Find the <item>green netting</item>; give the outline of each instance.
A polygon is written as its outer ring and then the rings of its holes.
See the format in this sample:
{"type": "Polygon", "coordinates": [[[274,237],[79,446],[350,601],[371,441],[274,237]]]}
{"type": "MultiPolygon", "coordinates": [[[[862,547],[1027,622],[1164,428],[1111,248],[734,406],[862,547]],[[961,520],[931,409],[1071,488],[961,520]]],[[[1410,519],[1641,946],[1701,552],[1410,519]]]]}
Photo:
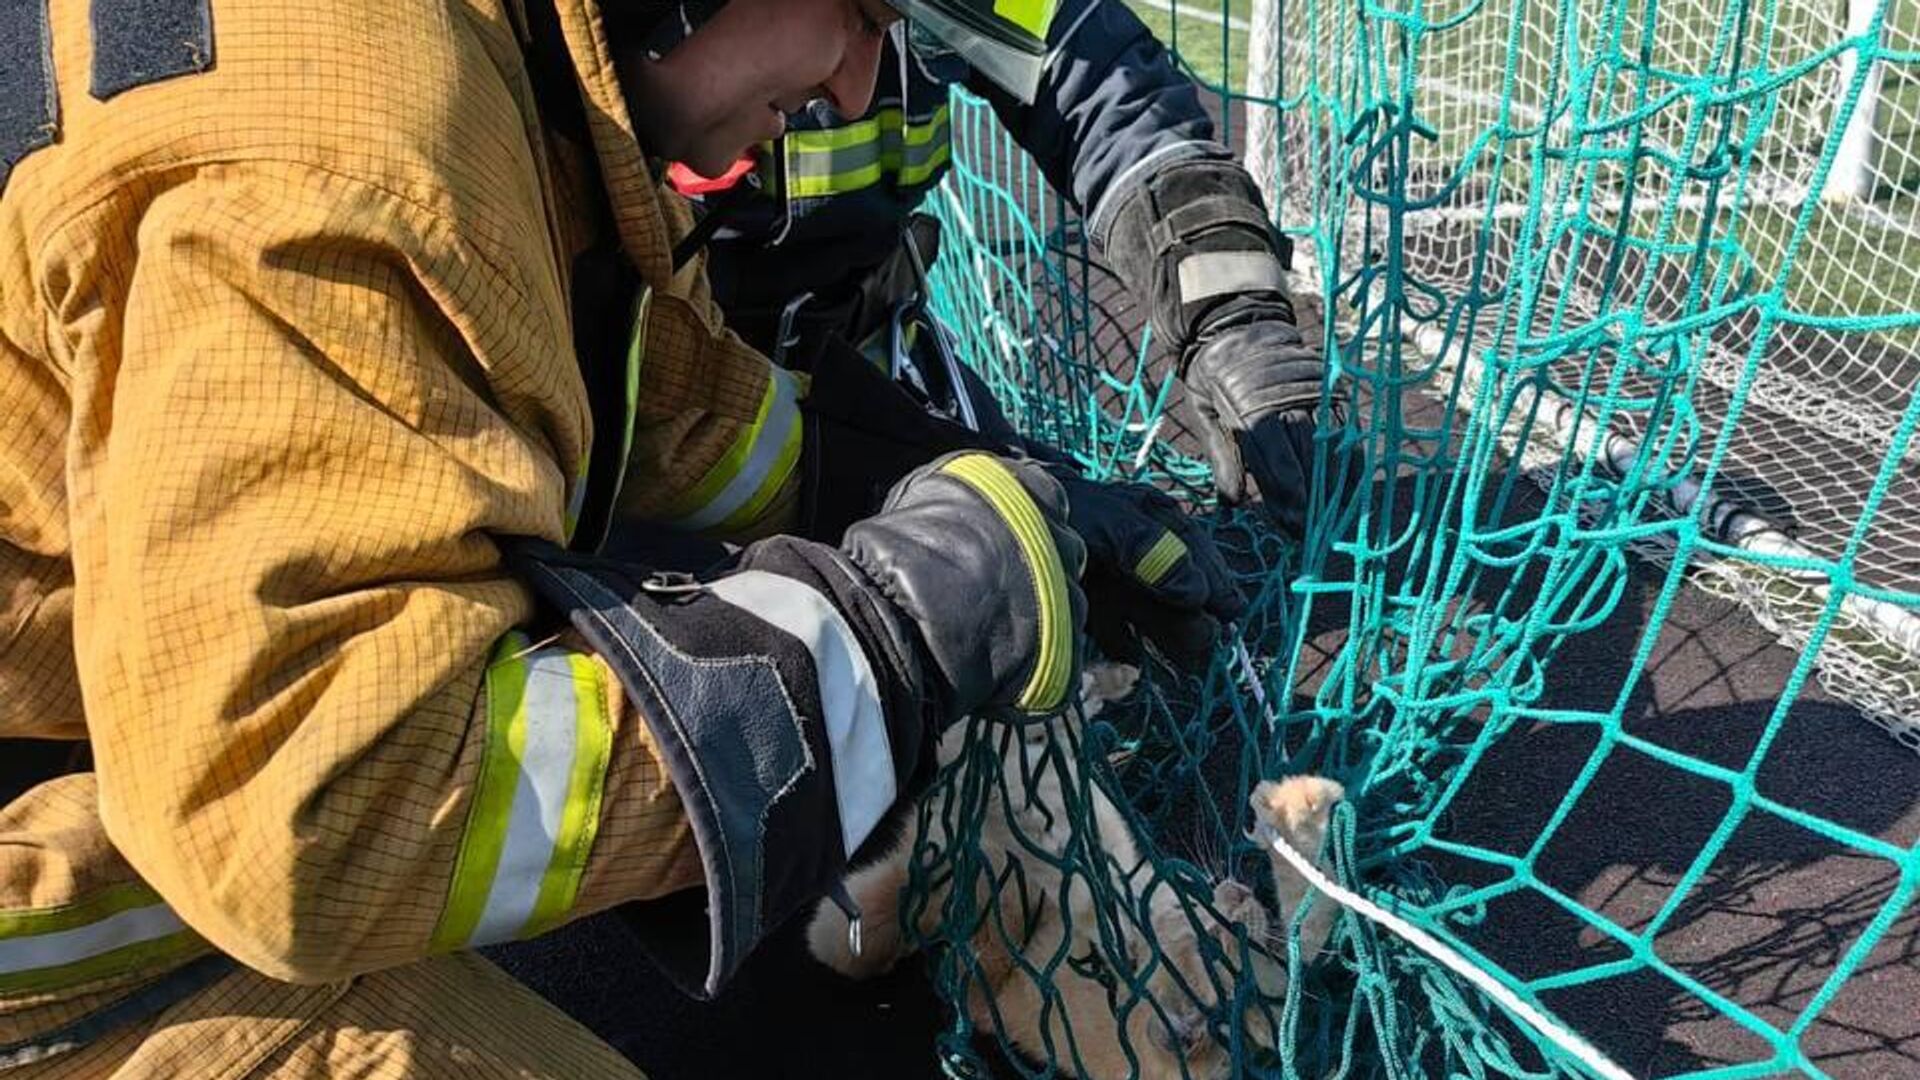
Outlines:
{"type": "Polygon", "coordinates": [[[1752,1076],[1920,1073],[1920,1024],[1886,1034],[1879,1056],[1835,1047],[1833,1028],[1877,992],[1909,1018],[1920,969],[1915,757],[1876,734],[1874,771],[1826,774],[1806,745],[1858,745],[1861,713],[1920,747],[1920,482],[1915,200],[1913,6],[1488,0],[1405,3],[1137,1],[1204,83],[1302,253],[1297,286],[1358,406],[1342,440],[1366,457],[1366,483],[1333,491],[1302,546],[1284,544],[1251,515],[1219,511],[1175,409],[1165,361],[1057,198],[974,98],[955,102],[956,172],[934,196],[947,236],[934,276],[940,309],[1019,426],[1074,453],[1092,476],[1149,479],[1187,497],[1244,575],[1254,609],[1203,679],[1152,669],[1125,703],[1044,735],[977,723],[922,809],[903,919],[955,1014],[939,1055],[950,1075],[1174,1075],[1164,1044],[1197,1043],[1192,1075],[1585,1076],[1593,1066],[1376,921],[1342,913],[1324,956],[1306,957],[1287,925],[1235,924],[1214,886],[1233,877],[1273,902],[1268,850],[1251,838],[1247,795],[1261,778],[1315,772],[1346,784],[1326,853],[1335,880],[1434,936],[1483,973],[1640,1075],[1752,1076]],[[1744,728],[1670,729],[1650,684],[1699,588],[1717,591],[1794,651],[1738,658],[1765,684],[1744,728]],[[1779,939],[1726,941],[1684,932],[1739,902],[1787,917],[1779,939]],[[1685,1054],[1626,1037],[1676,1004],[1711,1036],[1685,1054]],[[1821,791],[1882,784],[1881,813],[1863,817],[1821,791]],[[1734,974],[1769,974],[1790,954],[1781,992],[1756,999],[1734,974]],[[1115,842],[1115,817],[1141,846],[1139,865],[1115,842]],[[1564,873],[1579,858],[1601,869],[1579,888],[1564,873]],[[1823,883],[1801,908],[1779,883],[1823,883]],[[1794,859],[1817,878],[1767,876],[1794,859]],[[1619,660],[1596,680],[1595,649],[1619,660]],[[1268,955],[1285,978],[1254,978],[1268,955]]]}

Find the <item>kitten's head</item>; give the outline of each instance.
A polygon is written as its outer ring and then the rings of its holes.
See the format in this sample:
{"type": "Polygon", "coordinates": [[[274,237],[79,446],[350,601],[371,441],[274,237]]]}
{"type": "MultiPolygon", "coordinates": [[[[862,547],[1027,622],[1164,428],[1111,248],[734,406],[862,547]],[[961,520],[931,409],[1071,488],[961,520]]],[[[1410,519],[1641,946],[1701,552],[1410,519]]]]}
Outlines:
{"type": "Polygon", "coordinates": [[[1316,855],[1321,841],[1325,836],[1333,809],[1345,796],[1344,787],[1336,781],[1313,775],[1298,775],[1275,781],[1261,781],[1248,799],[1259,822],[1288,840],[1310,858],[1316,855]]]}

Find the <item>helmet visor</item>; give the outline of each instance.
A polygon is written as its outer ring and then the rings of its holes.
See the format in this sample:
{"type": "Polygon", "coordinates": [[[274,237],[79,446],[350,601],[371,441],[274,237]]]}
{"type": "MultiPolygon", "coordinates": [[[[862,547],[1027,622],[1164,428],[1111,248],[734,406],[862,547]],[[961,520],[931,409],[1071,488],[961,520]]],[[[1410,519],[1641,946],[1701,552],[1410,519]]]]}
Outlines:
{"type": "Polygon", "coordinates": [[[966,59],[972,67],[1023,102],[1031,104],[1038,89],[1047,50],[1047,38],[1058,7],[1058,0],[888,0],[891,6],[966,59]]]}

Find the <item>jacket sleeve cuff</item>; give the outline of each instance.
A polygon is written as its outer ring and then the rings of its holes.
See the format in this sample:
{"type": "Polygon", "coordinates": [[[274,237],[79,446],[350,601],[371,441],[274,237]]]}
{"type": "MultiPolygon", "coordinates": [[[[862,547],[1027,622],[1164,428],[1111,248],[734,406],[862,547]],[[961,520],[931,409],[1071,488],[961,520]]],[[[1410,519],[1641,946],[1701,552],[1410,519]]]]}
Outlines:
{"type": "Polygon", "coordinates": [[[703,585],[655,583],[642,569],[527,543],[509,556],[541,597],[561,610],[619,677],[656,739],[694,833],[706,887],[704,908],[687,896],[644,904],[629,921],[642,943],[677,985],[697,998],[716,996],[766,934],[837,885],[850,859],[916,775],[932,741],[887,648],[875,648],[869,609],[845,596],[844,572],[823,549],[730,574],[703,585]]]}

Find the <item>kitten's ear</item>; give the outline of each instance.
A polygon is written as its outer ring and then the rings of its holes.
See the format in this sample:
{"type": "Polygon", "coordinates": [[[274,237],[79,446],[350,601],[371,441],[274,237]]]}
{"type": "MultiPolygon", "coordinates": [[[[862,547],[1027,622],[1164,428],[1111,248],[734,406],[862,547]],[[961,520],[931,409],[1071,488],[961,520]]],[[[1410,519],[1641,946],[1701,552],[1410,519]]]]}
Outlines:
{"type": "Polygon", "coordinates": [[[1255,902],[1254,892],[1251,887],[1235,879],[1229,878],[1222,880],[1215,885],[1213,892],[1214,905],[1231,919],[1235,912],[1247,905],[1255,902]]]}

